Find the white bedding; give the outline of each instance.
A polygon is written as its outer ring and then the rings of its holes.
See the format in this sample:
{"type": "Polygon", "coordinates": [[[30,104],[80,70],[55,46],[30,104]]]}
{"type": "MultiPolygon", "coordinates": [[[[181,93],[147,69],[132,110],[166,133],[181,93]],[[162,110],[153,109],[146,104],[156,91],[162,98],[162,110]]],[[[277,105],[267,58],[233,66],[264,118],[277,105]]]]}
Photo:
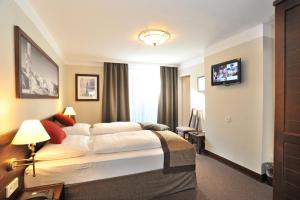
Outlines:
{"type": "Polygon", "coordinates": [[[62,128],[64,132],[68,135],[84,135],[89,136],[91,135],[90,130],[91,125],[90,124],[82,123],[77,123],[73,126],[69,126],[62,128]]]}
{"type": "Polygon", "coordinates": [[[146,130],[143,130],[139,131],[134,131],[126,132],[111,134],[97,135],[93,137],[93,149],[95,153],[113,153],[118,152],[135,151],[149,149],[159,148],[161,147],[161,143],[159,139],[152,131],[146,130]]]}
{"type": "Polygon", "coordinates": [[[66,184],[70,184],[104,179],[127,175],[145,172],[154,170],[163,169],[163,152],[161,148],[136,151],[105,154],[95,154],[90,152],[86,156],[60,160],[46,161],[41,161],[36,163],[36,177],[32,177],[32,166],[29,166],[25,171],[25,176],[24,180],[26,188],[42,185],[63,182],[66,184]]]}
{"type": "Polygon", "coordinates": [[[142,130],[142,126],[141,128],[140,124],[133,122],[114,122],[110,123],[98,123],[93,125],[92,132],[93,135],[98,135],[115,133],[133,131],[137,131],[142,130]]]}
{"type": "Polygon", "coordinates": [[[63,140],[61,144],[53,144],[49,143],[45,144],[45,146],[36,153],[35,160],[39,160],[43,161],[48,160],[55,160],[64,159],[83,156],[87,154],[91,149],[91,140],[89,136],[81,135],[67,135],[67,137],[63,140]]]}

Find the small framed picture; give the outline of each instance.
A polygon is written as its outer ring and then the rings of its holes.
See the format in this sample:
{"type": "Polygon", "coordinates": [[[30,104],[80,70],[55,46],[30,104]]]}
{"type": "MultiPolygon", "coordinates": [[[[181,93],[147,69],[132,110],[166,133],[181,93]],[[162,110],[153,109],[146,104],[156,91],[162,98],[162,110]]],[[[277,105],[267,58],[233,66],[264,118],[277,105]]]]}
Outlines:
{"type": "Polygon", "coordinates": [[[76,97],[76,101],[99,101],[99,75],[91,74],[75,74],[75,85],[76,97]]]}
{"type": "Polygon", "coordinates": [[[200,76],[202,77],[198,77],[197,80],[197,86],[198,92],[204,92],[205,90],[205,76],[200,76]]]}

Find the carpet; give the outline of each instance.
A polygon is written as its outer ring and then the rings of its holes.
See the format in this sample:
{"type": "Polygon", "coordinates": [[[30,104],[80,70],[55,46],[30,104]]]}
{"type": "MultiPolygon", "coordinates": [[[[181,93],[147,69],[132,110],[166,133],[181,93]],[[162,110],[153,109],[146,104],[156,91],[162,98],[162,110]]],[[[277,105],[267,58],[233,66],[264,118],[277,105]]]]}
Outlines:
{"type": "Polygon", "coordinates": [[[156,199],[154,200],[272,200],[272,187],[266,184],[260,182],[249,177],[230,167],[211,158],[204,155],[197,155],[196,160],[196,166],[197,180],[198,186],[197,190],[190,190],[171,195],[164,197],[156,199]]]}

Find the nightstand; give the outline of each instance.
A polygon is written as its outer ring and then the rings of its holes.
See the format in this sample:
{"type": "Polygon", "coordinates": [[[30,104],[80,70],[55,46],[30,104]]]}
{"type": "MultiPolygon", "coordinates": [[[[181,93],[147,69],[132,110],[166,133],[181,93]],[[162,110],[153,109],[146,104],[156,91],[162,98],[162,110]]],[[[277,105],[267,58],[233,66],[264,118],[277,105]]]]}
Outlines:
{"type": "Polygon", "coordinates": [[[59,183],[57,184],[47,185],[35,187],[30,188],[26,188],[20,197],[19,200],[23,200],[23,199],[26,195],[26,194],[40,191],[42,190],[53,189],[54,194],[53,195],[53,200],[63,200],[63,187],[64,187],[63,183],[59,183]]]}
{"type": "Polygon", "coordinates": [[[197,153],[201,154],[202,153],[204,152],[205,146],[205,133],[204,131],[202,132],[188,132],[188,141],[192,143],[196,143],[196,149],[197,153]]]}

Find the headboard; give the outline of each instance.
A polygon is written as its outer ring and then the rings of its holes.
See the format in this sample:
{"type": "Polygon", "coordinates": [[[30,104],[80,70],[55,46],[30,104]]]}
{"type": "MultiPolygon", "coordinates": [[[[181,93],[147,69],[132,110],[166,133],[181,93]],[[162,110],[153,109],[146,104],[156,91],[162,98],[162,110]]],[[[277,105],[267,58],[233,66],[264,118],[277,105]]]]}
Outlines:
{"type": "Polygon", "coordinates": [[[19,167],[12,171],[7,171],[7,161],[12,158],[22,159],[24,158],[28,158],[30,154],[28,147],[25,145],[19,146],[10,144],[17,131],[18,130],[14,130],[14,131],[0,135],[0,199],[5,199],[6,195],[5,186],[12,181],[15,177],[19,177],[19,187],[18,191],[13,194],[9,199],[16,199],[15,196],[19,193],[21,192],[24,187],[23,182],[24,184],[24,178],[23,174],[25,169],[25,167],[19,167]]]}
{"type": "MultiPolygon", "coordinates": [[[[16,197],[24,188],[24,171],[26,167],[26,166],[22,167],[18,167],[12,171],[7,171],[7,161],[13,158],[19,159],[28,158],[30,154],[30,152],[27,146],[28,145],[12,145],[10,144],[12,140],[17,132],[17,130],[14,130],[7,133],[3,134],[0,135],[0,199],[5,199],[6,197],[6,193],[5,186],[11,182],[15,177],[19,177],[19,186],[18,191],[13,194],[9,199],[10,200],[12,199],[16,199],[16,197]]],[[[53,121],[53,116],[46,118],[47,119],[53,121]]]]}

